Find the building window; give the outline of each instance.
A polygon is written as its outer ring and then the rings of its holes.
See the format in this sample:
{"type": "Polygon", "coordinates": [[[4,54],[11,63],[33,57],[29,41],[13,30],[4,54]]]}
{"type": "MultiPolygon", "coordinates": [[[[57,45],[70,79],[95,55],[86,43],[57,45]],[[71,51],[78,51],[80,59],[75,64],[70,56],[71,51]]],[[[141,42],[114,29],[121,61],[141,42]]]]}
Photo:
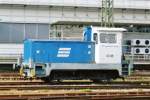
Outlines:
{"type": "Polygon", "coordinates": [[[13,23],[0,23],[0,43],[23,43],[23,40],[26,39],[48,39],[49,37],[49,25],[47,24],[29,24],[13,23]]]}
{"type": "Polygon", "coordinates": [[[124,18],[126,14],[127,10],[126,9],[122,9],[122,18],[124,18]]]}

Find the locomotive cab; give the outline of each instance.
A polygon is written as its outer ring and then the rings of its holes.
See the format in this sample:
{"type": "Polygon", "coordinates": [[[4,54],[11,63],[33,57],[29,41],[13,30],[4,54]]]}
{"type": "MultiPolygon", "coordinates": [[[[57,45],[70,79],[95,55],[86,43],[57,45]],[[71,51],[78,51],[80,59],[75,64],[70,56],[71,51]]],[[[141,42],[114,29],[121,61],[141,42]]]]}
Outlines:
{"type": "Polygon", "coordinates": [[[96,63],[105,64],[103,63],[108,64],[121,64],[121,58],[123,53],[122,52],[122,34],[124,30],[125,32],[125,29],[121,28],[100,28],[94,27],[92,33],[92,41],[95,41],[95,61],[96,63]]]}
{"type": "Polygon", "coordinates": [[[95,42],[95,63],[98,64],[106,66],[106,69],[109,70],[108,66],[110,66],[110,70],[111,69],[115,71],[115,70],[120,73],[118,74],[121,76],[128,75],[130,74],[130,70],[132,66],[131,62],[121,58],[124,56],[123,51],[123,33],[127,30],[123,28],[117,28],[99,27],[95,27],[89,26],[91,27],[86,27],[84,34],[84,40],[87,41],[91,41],[95,42]],[[126,68],[123,67],[126,66],[126,68]]]}

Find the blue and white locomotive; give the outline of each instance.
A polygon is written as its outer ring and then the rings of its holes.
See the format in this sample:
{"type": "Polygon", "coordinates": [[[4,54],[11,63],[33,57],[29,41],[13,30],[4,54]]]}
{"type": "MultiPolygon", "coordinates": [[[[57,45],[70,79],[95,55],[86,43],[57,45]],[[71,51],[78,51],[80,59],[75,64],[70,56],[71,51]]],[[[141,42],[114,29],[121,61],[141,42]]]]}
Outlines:
{"type": "Polygon", "coordinates": [[[89,79],[94,81],[101,80],[108,80],[115,79],[122,76],[131,74],[129,72],[131,64],[124,60],[122,49],[122,40],[123,32],[127,30],[126,29],[120,28],[111,28],[97,27],[89,26],[84,28],[83,37],[84,38],[82,41],[68,40],[25,40],[24,43],[24,60],[21,69],[21,74],[26,76],[27,77],[39,77],[46,80],[50,81],[52,80],[85,79],[89,79]]]}

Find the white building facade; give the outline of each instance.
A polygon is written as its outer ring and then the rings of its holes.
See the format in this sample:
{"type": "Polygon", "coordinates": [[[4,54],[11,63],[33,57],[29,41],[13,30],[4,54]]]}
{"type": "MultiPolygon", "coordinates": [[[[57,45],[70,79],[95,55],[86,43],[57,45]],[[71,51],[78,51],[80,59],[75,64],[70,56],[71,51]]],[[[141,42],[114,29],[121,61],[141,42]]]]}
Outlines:
{"type": "MultiPolygon", "coordinates": [[[[44,23],[48,24],[53,23],[59,21],[69,21],[76,22],[74,21],[83,22],[100,22],[101,20],[101,16],[100,12],[101,8],[101,0],[0,0],[0,21],[3,22],[23,23],[44,23]]],[[[114,22],[117,23],[121,23],[148,24],[150,23],[150,1],[148,0],[114,0],[114,9],[115,7],[114,14],[114,22]]]]}
{"type": "MultiPolygon", "coordinates": [[[[0,0],[0,35],[1,33],[0,43],[22,43],[22,40],[29,38],[33,38],[46,39],[49,37],[49,25],[54,23],[63,24],[78,24],[85,25],[83,24],[94,25],[100,25],[101,19],[101,0],[0,0]],[[16,38],[17,35],[17,40],[16,38]]],[[[142,25],[146,26],[150,24],[150,1],[148,0],[114,0],[114,23],[117,24],[130,26],[128,25],[142,25]]]]}

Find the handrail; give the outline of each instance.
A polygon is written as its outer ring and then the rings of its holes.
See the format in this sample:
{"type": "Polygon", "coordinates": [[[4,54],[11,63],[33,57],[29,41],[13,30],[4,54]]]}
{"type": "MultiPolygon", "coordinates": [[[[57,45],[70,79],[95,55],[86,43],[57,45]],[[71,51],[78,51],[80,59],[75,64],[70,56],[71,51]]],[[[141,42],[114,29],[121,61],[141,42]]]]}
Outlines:
{"type": "Polygon", "coordinates": [[[82,42],[83,38],[84,37],[50,37],[50,40],[73,40],[71,41],[77,40],[81,40],[82,42]]]}
{"type": "Polygon", "coordinates": [[[126,54],[125,57],[127,59],[129,59],[133,61],[150,61],[150,55],[138,55],[126,54]]]}
{"type": "Polygon", "coordinates": [[[0,57],[23,57],[23,54],[21,52],[20,54],[16,53],[0,53],[0,57]]]}

